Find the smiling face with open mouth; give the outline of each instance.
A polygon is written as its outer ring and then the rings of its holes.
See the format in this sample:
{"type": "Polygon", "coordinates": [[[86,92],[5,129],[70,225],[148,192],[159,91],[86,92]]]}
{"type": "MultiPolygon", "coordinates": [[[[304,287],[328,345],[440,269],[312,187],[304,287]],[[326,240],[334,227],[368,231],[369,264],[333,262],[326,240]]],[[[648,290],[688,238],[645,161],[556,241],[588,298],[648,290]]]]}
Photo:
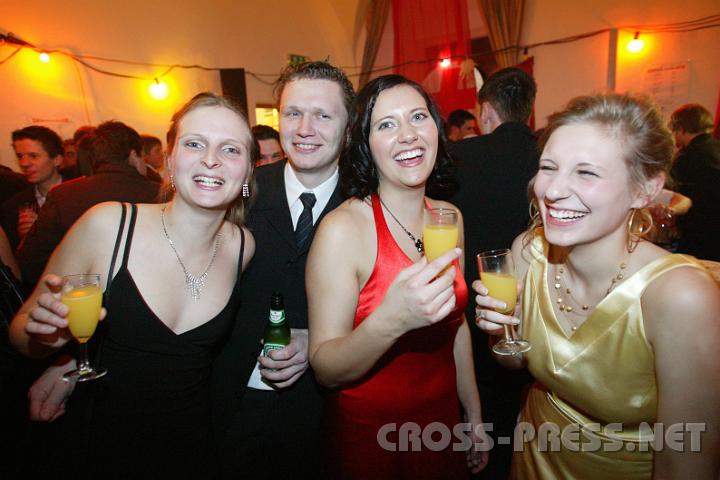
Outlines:
{"type": "Polygon", "coordinates": [[[334,81],[323,79],[304,79],[292,80],[284,87],[280,101],[280,114],[279,131],[282,147],[296,172],[316,176],[321,180],[328,179],[335,170],[341,152],[348,115],[346,110],[341,87],[334,81]]]}
{"type": "Polygon", "coordinates": [[[227,208],[240,194],[242,185],[247,179],[250,172],[251,152],[250,147],[252,140],[250,129],[242,118],[227,108],[216,106],[196,108],[187,113],[180,121],[176,143],[170,158],[175,184],[178,194],[187,200],[207,208],[227,208]]]}
{"type": "Polygon", "coordinates": [[[379,181],[394,181],[409,187],[423,186],[430,175],[435,164],[438,146],[438,131],[424,98],[410,85],[400,85],[380,92],[378,96],[371,115],[369,142],[370,150],[378,172],[379,181]]]}
{"type": "Polygon", "coordinates": [[[644,202],[640,189],[631,183],[629,171],[623,159],[624,153],[622,144],[603,128],[590,123],[577,123],[560,127],[552,133],[541,155],[539,170],[534,182],[533,191],[537,199],[545,230],[545,236],[552,245],[565,246],[589,243],[609,235],[624,235],[630,209],[642,207],[644,202]]]}

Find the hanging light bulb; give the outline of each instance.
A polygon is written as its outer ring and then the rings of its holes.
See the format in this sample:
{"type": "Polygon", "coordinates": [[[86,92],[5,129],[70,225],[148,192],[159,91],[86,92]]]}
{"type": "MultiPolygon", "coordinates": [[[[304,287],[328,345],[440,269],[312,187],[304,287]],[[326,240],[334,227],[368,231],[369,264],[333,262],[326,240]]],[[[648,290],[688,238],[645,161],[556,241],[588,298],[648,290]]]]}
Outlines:
{"type": "Polygon", "coordinates": [[[636,32],[633,39],[628,43],[627,48],[629,52],[633,53],[637,53],[641,51],[644,47],[644,41],[641,39],[639,39],[639,32],[636,32]]]}
{"type": "Polygon", "coordinates": [[[50,58],[49,54],[45,52],[41,52],[39,55],[39,60],[43,63],[49,63],[50,59],[50,58]]]}
{"type": "Polygon", "coordinates": [[[451,65],[451,61],[449,58],[445,58],[440,61],[440,66],[443,68],[447,68],[451,65]]]}
{"type": "Polygon", "coordinates": [[[154,99],[159,100],[164,100],[168,95],[168,87],[164,82],[160,82],[156,77],[153,83],[150,84],[149,89],[150,94],[154,99]]]}

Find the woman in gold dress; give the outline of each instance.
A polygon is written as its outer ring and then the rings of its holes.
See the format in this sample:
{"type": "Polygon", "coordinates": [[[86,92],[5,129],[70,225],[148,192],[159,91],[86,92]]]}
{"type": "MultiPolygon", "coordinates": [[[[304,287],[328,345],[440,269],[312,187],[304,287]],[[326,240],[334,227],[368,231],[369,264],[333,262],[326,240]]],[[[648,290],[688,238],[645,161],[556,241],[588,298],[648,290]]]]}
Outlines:
{"type": "Polygon", "coordinates": [[[496,338],[502,334],[501,324],[522,325],[521,335],[533,344],[528,353],[496,358],[508,368],[526,364],[537,380],[528,393],[518,424],[512,474],[517,479],[600,479],[717,478],[720,461],[720,290],[694,257],[672,254],[641,238],[651,228],[645,208],[664,185],[673,154],[672,138],[659,113],[644,99],[625,95],[609,94],[575,98],[564,110],[551,116],[543,138],[539,170],[531,183],[532,203],[537,209],[534,226],[514,241],[512,252],[521,294],[513,316],[500,315],[504,303],[491,297],[480,281],[475,281],[478,326],[496,338]]]}

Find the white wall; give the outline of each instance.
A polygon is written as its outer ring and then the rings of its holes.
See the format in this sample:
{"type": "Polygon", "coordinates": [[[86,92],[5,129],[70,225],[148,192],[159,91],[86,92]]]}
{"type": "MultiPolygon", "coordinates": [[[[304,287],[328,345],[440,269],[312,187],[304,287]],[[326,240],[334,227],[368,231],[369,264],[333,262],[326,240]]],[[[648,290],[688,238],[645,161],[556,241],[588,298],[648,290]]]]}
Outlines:
{"type": "MultiPolygon", "coordinates": [[[[585,0],[578,2],[563,0],[527,0],[524,22],[523,44],[530,44],[602,29],[630,25],[666,24],[687,21],[720,13],[720,3],[716,0],[585,0]]],[[[690,74],[683,92],[676,94],[677,101],[699,103],[715,113],[720,85],[720,28],[683,33],[644,34],[640,27],[641,37],[646,39],[646,47],[640,55],[629,55],[625,46],[632,37],[632,31],[620,31],[617,60],[616,91],[643,91],[647,69],[670,64],[688,62],[690,74]]],[[[544,126],[547,115],[560,108],[573,96],[606,90],[607,84],[609,34],[602,35],[568,44],[539,47],[528,52],[535,57],[535,75],[538,85],[538,95],[536,105],[536,126],[544,126]]]]}
{"type": "MultiPolygon", "coordinates": [[[[355,81],[362,54],[362,44],[353,52],[354,16],[359,0],[209,0],[204,3],[175,0],[126,0],[122,2],[87,0],[64,1],[42,0],[3,0],[0,4],[0,33],[12,32],[41,48],[63,48],[78,54],[104,56],[151,63],[185,63],[229,68],[242,67],[251,72],[276,74],[286,63],[288,52],[307,55],[314,59],[329,57],[334,64],[343,66],[355,81]]],[[[79,125],[113,119],[124,121],[140,131],[163,137],[171,114],[182,103],[200,90],[220,91],[219,73],[194,70],[175,70],[165,78],[172,95],[163,103],[148,98],[146,81],[111,78],[76,66],[66,57],[54,56],[50,64],[39,64],[36,53],[25,50],[0,66],[0,162],[17,169],[10,143],[10,131],[41,120],[68,138],[79,125]],[[85,112],[79,77],[84,85],[88,116],[85,112]]],[[[529,44],[605,28],[633,24],[655,24],[685,21],[720,12],[718,0],[527,0],[522,43],[529,44]]],[[[630,33],[621,33],[617,66],[617,91],[642,90],[646,69],[669,63],[688,62],[690,73],[687,89],[688,100],[701,103],[714,113],[720,87],[720,28],[687,33],[643,35],[649,42],[643,54],[632,58],[623,52],[630,33]]],[[[535,57],[535,74],[539,87],[536,109],[537,127],[544,125],[546,115],[562,107],[571,97],[605,89],[607,82],[608,35],[603,35],[569,44],[540,47],[528,52],[535,57]]],[[[255,103],[273,103],[271,87],[247,76],[247,91],[252,123],[255,103]]],[[[123,65],[94,61],[95,65],[109,70],[152,78],[162,72],[162,68],[123,65]]],[[[376,66],[392,65],[392,28],[389,24],[376,66]]],[[[484,31],[475,0],[468,0],[472,33],[484,31]]],[[[0,61],[13,51],[12,47],[0,46],[0,61]]]]}
{"type": "MultiPolygon", "coordinates": [[[[337,65],[350,66],[355,64],[351,48],[355,1],[307,0],[209,0],[205,2],[166,0],[126,0],[119,2],[87,0],[62,1],[42,0],[3,0],[0,4],[0,33],[10,32],[39,47],[65,49],[77,54],[101,56],[151,63],[173,64],[177,63],[229,68],[242,67],[251,72],[277,74],[286,63],[288,53],[304,54],[314,59],[330,58],[337,65]]],[[[220,91],[219,73],[196,70],[175,70],[165,78],[171,93],[166,101],[151,100],[147,92],[148,81],[113,78],[80,68],[79,76],[70,58],[54,55],[49,64],[41,64],[36,53],[25,49],[0,67],[0,163],[18,168],[10,144],[10,131],[39,121],[55,129],[66,139],[78,126],[113,119],[124,121],[141,132],[164,137],[171,115],[177,107],[196,93],[203,90],[220,91]],[[83,105],[79,77],[84,85],[88,116],[83,105]]],[[[246,80],[249,109],[252,123],[255,103],[273,103],[271,87],[247,75],[246,80]]],[[[151,78],[162,73],[163,68],[138,66],[92,61],[95,65],[108,70],[151,78]]],[[[13,52],[13,47],[0,46],[0,60],[13,52]]],[[[271,82],[275,77],[262,77],[271,82]]]]}

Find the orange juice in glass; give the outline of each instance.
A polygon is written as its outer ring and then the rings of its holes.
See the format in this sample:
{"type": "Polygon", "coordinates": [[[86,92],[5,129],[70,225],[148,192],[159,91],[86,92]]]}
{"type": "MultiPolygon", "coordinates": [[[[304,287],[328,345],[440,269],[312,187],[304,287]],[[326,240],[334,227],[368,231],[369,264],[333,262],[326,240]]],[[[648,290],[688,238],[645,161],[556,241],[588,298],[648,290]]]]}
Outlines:
{"type": "Polygon", "coordinates": [[[424,212],[423,248],[428,262],[431,262],[445,253],[457,246],[458,236],[458,215],[456,210],[445,208],[428,208],[424,212]]]}
{"type": "Polygon", "coordinates": [[[104,369],[94,368],[89,363],[87,351],[87,341],[92,337],[98,324],[102,302],[102,293],[99,274],[80,274],[63,276],[64,284],[60,301],[70,309],[67,316],[68,328],[73,336],[80,343],[80,357],[77,370],[65,374],[64,379],[76,379],[81,382],[100,378],[108,371],[104,369]]]}
{"type": "MultiPolygon", "coordinates": [[[[511,315],[515,308],[517,300],[517,285],[511,252],[508,248],[479,253],[477,257],[481,283],[488,289],[489,295],[506,303],[506,308],[497,311],[506,315],[511,315]]],[[[504,324],[504,337],[493,346],[493,351],[499,355],[513,355],[530,350],[531,346],[526,340],[516,339],[511,326],[504,324]]]]}

